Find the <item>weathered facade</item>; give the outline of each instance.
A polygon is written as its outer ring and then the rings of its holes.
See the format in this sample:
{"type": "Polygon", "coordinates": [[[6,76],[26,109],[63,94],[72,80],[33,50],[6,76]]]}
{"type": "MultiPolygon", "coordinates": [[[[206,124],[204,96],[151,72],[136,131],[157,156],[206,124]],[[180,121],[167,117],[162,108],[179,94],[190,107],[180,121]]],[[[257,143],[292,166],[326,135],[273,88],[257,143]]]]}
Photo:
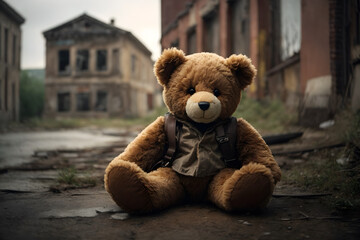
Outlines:
{"type": "Polygon", "coordinates": [[[19,121],[19,97],[20,71],[21,31],[21,25],[25,22],[24,18],[6,3],[4,1],[0,0],[0,125],[4,125],[11,121],[19,121]]]}
{"type": "Polygon", "coordinates": [[[155,107],[158,88],[153,72],[153,62],[151,58],[151,52],[134,36],[129,32],[115,27],[113,19],[108,25],[88,15],[84,14],[59,26],[44,32],[46,44],[45,117],[78,117],[143,116],[155,107]]]}
{"type": "Polygon", "coordinates": [[[196,0],[181,1],[182,6],[175,0],[162,0],[162,49],[174,46],[180,48],[189,54],[195,52],[208,51],[217,53],[225,57],[235,54],[243,53],[249,56],[258,69],[258,73],[255,83],[250,86],[248,90],[249,95],[259,99],[264,98],[278,98],[285,102],[288,107],[298,111],[301,117],[301,122],[305,125],[316,125],[320,122],[329,119],[339,109],[350,104],[354,111],[360,109],[360,63],[359,59],[360,37],[360,0],[343,1],[339,0],[196,0]],[[177,6],[178,12],[168,11],[163,6],[169,7],[173,4],[177,6]]]}

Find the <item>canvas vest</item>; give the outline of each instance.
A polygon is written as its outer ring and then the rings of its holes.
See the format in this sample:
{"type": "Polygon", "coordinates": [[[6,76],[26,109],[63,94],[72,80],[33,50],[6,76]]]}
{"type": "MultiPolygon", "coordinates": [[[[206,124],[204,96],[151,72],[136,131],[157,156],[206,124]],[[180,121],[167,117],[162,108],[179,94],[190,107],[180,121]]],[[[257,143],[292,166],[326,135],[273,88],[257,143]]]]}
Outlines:
{"type": "Polygon", "coordinates": [[[177,119],[172,115],[165,115],[165,131],[168,139],[169,145],[168,149],[161,163],[160,162],[161,167],[172,167],[173,170],[183,175],[201,177],[210,176],[215,174],[225,167],[233,167],[237,168],[241,166],[241,164],[236,157],[236,118],[231,118],[218,122],[209,127],[205,131],[201,131],[192,123],[178,119],[177,119]],[[171,117],[174,119],[167,120],[171,117]]]}

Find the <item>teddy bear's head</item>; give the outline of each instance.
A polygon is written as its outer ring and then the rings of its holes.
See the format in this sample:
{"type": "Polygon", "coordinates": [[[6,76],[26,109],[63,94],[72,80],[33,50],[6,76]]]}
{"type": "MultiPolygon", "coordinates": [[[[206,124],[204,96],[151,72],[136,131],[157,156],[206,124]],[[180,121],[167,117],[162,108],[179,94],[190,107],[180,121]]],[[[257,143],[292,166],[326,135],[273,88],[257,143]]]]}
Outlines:
{"type": "Polygon", "coordinates": [[[163,96],[164,100],[170,112],[180,119],[186,120],[190,119],[198,123],[210,123],[218,119],[225,119],[231,116],[236,109],[240,101],[242,90],[251,83],[255,76],[256,70],[252,64],[250,59],[243,55],[233,55],[226,59],[213,53],[198,53],[186,56],[182,51],[175,48],[165,50],[155,64],[154,71],[158,81],[164,87],[163,96]]]}

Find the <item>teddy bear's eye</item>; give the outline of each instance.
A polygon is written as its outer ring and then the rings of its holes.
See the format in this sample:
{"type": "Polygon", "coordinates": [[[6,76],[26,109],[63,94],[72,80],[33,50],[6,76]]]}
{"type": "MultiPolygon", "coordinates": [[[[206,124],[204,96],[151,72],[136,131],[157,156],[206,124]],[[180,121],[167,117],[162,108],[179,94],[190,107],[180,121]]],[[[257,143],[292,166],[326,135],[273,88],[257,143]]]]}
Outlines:
{"type": "Polygon", "coordinates": [[[220,96],[220,91],[218,89],[214,89],[213,92],[213,93],[216,97],[220,96]]]}
{"type": "Polygon", "coordinates": [[[188,94],[192,95],[196,92],[195,88],[192,87],[188,89],[187,92],[188,94]]]}

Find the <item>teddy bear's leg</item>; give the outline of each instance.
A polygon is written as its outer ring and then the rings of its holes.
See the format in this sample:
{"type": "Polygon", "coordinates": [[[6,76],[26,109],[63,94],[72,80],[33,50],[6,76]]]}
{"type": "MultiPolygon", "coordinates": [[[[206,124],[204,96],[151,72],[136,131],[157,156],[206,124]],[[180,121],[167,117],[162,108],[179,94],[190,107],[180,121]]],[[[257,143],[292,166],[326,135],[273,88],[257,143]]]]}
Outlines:
{"type": "Polygon", "coordinates": [[[274,188],[274,181],[270,170],[263,165],[256,163],[250,163],[244,166],[240,169],[232,169],[228,168],[224,169],[215,176],[209,187],[209,199],[221,208],[222,208],[228,211],[237,210],[251,210],[265,208],[270,199],[274,188]]]}
{"type": "Polygon", "coordinates": [[[152,211],[162,209],[181,201],[184,196],[184,190],[176,173],[170,168],[159,168],[158,170],[148,173],[144,172],[141,168],[134,163],[126,161],[118,160],[107,168],[105,176],[105,186],[107,191],[109,192],[113,199],[121,208],[130,213],[143,213],[152,211]]]}

